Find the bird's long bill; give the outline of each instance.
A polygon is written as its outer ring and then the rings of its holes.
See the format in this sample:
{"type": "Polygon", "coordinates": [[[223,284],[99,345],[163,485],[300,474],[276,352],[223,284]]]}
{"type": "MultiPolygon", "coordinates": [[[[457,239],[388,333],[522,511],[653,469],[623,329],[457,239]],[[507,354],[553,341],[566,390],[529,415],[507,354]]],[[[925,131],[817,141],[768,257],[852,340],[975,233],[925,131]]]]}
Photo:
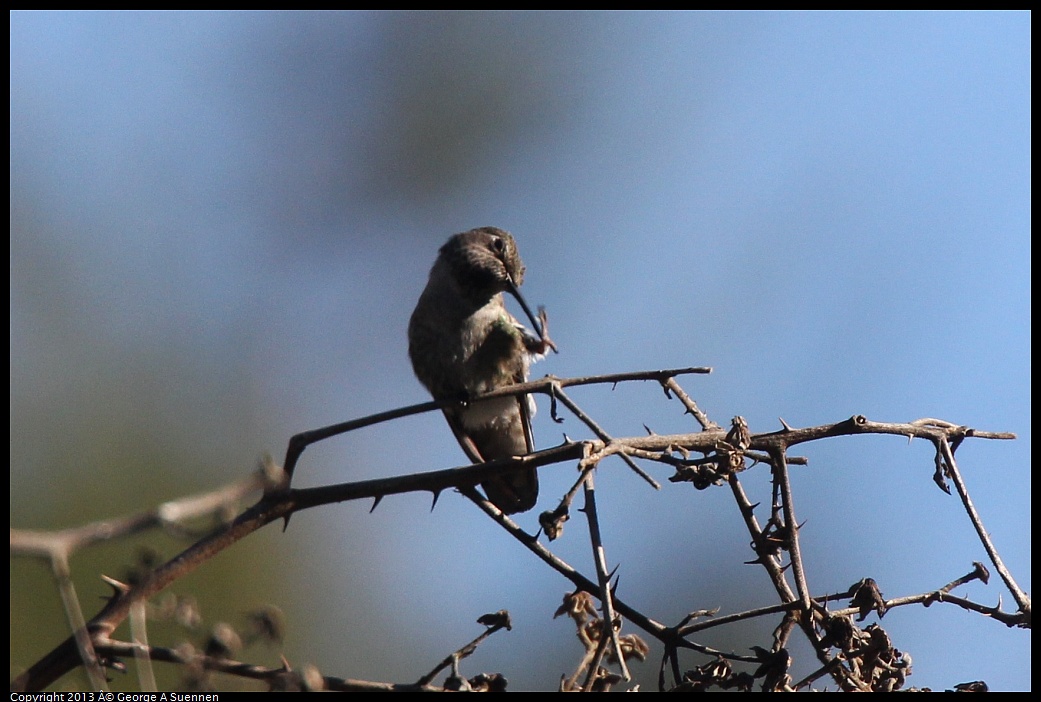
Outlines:
{"type": "Polygon", "coordinates": [[[540,338],[544,336],[544,332],[540,320],[535,316],[518,289],[512,280],[508,280],[508,290],[518,301],[533,326],[534,331],[538,334],[540,338]]]}

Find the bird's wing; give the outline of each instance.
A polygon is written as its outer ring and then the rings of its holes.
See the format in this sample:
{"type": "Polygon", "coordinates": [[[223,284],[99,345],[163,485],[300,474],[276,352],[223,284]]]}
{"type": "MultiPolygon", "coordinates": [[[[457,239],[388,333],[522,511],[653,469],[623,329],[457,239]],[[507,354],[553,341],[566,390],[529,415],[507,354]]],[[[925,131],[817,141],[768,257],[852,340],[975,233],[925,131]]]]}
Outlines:
{"type": "Polygon", "coordinates": [[[529,454],[535,452],[533,434],[531,426],[531,413],[530,406],[533,405],[533,399],[528,395],[524,395],[516,398],[519,406],[520,414],[520,419],[524,429],[526,446],[529,454]]]}
{"type": "MultiPolygon", "coordinates": [[[[526,447],[529,454],[535,452],[531,422],[535,409],[535,403],[534,398],[530,395],[522,395],[516,397],[519,408],[520,420],[524,431],[526,447]]],[[[527,381],[527,373],[518,373],[514,378],[514,382],[519,384],[527,381]]]]}
{"type": "Polygon", "coordinates": [[[455,437],[469,459],[474,463],[483,463],[485,460],[471,438],[464,429],[461,421],[457,413],[447,408],[442,411],[455,437]]]}

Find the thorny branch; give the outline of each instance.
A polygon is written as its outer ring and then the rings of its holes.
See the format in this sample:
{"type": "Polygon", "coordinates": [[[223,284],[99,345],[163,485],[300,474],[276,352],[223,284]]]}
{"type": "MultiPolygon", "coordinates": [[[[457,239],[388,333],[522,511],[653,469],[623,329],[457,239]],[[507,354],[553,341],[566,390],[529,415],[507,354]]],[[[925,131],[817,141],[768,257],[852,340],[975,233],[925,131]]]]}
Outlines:
{"type": "Polygon", "coordinates": [[[1013,439],[1013,434],[984,432],[930,418],[902,424],[873,422],[859,415],[834,424],[777,431],[753,434],[739,416],[728,431],[711,421],[674,379],[681,374],[710,372],[704,367],[564,379],[553,377],[497,390],[478,399],[543,392],[563,404],[589,427],[598,438],[565,443],[530,455],[438,471],[303,489],[290,488],[291,476],[304,449],[311,443],[367,426],[447,406],[447,402],[427,402],[298,434],[288,444],[284,472],[269,464],[261,476],[202,497],[170,503],[147,513],[56,532],[11,531],[11,554],[41,557],[51,562],[74,634],[12,682],[12,689],[40,690],[81,663],[99,688],[103,690],[105,670],[119,655],[205,666],[298,689],[443,689],[429,685],[436,674],[450,664],[453,684],[490,689],[505,682],[487,678],[461,679],[457,665],[487,634],[509,625],[508,619],[482,620],[490,629],[415,683],[403,685],[349,680],[248,666],[147,645],[140,636],[134,644],[111,640],[114,629],[144,602],[228,547],[272,521],[286,520],[296,511],[343,501],[371,498],[375,505],[387,495],[426,490],[436,496],[449,487],[459,490],[526,547],[582,591],[602,601],[598,619],[588,603],[577,608],[575,617],[587,643],[584,689],[606,689],[622,680],[601,668],[600,659],[609,644],[626,680],[625,659],[645,656],[647,647],[634,636],[618,637],[622,617],[665,646],[659,682],[661,689],[748,688],[758,679],[762,689],[797,689],[826,674],[846,690],[899,689],[910,670],[909,659],[895,649],[876,623],[862,630],[851,618],[913,604],[948,603],[987,615],[1010,626],[1030,627],[1030,599],[1007,570],[973,506],[954,459],[955,450],[965,438],[1013,439]],[[936,482],[947,491],[947,479],[953,482],[993,564],[1016,601],[1018,613],[983,605],[950,594],[952,589],[971,580],[990,577],[981,563],[969,574],[933,591],[886,600],[870,577],[839,595],[812,596],[799,546],[794,497],[787,469],[806,460],[788,456],[790,447],[828,437],[871,433],[924,438],[936,446],[936,482]],[[596,510],[592,471],[610,455],[618,455],[651,485],[658,485],[633,459],[657,462],[675,469],[671,482],[692,482],[697,489],[728,483],[750,535],[756,563],[765,567],[782,603],[719,617],[701,609],[672,627],[661,624],[617,597],[611,589],[596,510]],[[586,486],[586,510],[597,575],[595,581],[578,572],[488,502],[474,487],[493,471],[514,471],[578,460],[581,476],[557,509],[543,514],[539,521],[550,540],[560,535],[573,496],[580,486],[586,486]],[[115,592],[98,614],[85,622],[68,576],[68,558],[74,551],[115,537],[160,528],[187,536],[186,520],[205,515],[221,516],[220,523],[186,550],[129,586],[112,581],[115,592]],[[567,386],[654,380],[699,423],[701,432],[613,439],[562,391],[567,386]],[[757,647],[755,656],[715,650],[688,638],[700,631],[740,620],[782,614],[772,649],[757,647]],[[773,468],[775,500],[762,527],[738,477],[749,464],[768,462],[773,468]],[[817,673],[793,684],[786,672],[792,660],[785,646],[793,626],[801,628],[822,663],[817,673]],[[709,664],[681,673],[678,652],[684,648],[712,657],[709,664]],[[264,493],[256,504],[230,520],[230,511],[240,500],[263,485],[264,493]],[[752,673],[733,671],[729,662],[755,663],[759,667],[752,673]],[[849,599],[851,607],[829,611],[828,602],[849,599]],[[794,591],[785,574],[790,568],[796,578],[794,591]],[[672,671],[672,685],[665,680],[666,667],[672,671]]]}
{"type": "Polygon", "coordinates": [[[625,681],[632,680],[626,664],[615,623],[613,596],[610,583],[611,575],[608,571],[604,546],[597,513],[593,474],[587,471],[585,479],[585,491],[586,499],[585,508],[593,553],[593,561],[597,576],[598,596],[602,604],[602,630],[597,656],[590,666],[590,679],[583,688],[589,690],[592,683],[593,675],[598,668],[606,649],[606,642],[610,640],[625,681]]]}
{"type": "Polygon", "coordinates": [[[402,684],[324,676],[318,671],[308,666],[296,672],[286,664],[278,668],[250,664],[219,655],[208,655],[189,646],[180,646],[176,648],[150,646],[115,640],[99,638],[95,646],[100,653],[111,660],[139,655],[143,655],[153,661],[177,664],[188,670],[214,672],[267,683],[272,690],[291,691],[311,691],[438,692],[446,691],[445,687],[428,684],[408,683],[402,684]]]}

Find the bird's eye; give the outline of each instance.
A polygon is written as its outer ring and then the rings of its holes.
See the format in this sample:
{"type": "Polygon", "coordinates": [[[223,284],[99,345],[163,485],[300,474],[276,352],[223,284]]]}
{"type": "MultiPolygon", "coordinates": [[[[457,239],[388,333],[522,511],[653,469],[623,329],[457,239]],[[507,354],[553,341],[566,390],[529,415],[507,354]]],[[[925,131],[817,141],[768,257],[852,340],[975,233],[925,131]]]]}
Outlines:
{"type": "Polygon", "coordinates": [[[505,248],[505,244],[502,238],[498,237],[493,237],[492,242],[492,246],[496,252],[502,253],[505,248]]]}

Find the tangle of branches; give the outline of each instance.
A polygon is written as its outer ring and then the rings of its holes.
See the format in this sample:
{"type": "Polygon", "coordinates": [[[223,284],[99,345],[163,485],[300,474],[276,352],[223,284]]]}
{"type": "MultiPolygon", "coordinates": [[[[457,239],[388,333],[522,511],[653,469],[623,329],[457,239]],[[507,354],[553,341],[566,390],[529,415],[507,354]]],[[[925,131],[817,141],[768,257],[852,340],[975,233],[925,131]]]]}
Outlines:
{"type": "MultiPolygon", "coordinates": [[[[105,690],[109,674],[133,659],[142,689],[156,689],[151,665],[158,661],[183,666],[185,687],[206,690],[213,672],[261,681],[272,689],[381,690],[503,690],[507,683],[500,673],[463,674],[463,661],[489,636],[512,625],[507,611],[481,615],[482,633],[409,682],[379,682],[326,675],[309,666],[270,668],[236,660],[237,653],[252,640],[279,640],[285,626],[276,607],[254,612],[247,631],[217,630],[200,646],[161,647],[148,643],[147,622],[167,602],[168,616],[192,617],[191,610],[159,597],[168,587],[233,544],[274,521],[287,525],[294,512],[350,500],[383,498],[399,493],[456,489],[533,554],[568,581],[571,587],[556,615],[570,617],[585,650],[573,673],[559,683],[563,691],[604,691],[631,680],[630,663],[649,657],[648,639],[657,639],[662,649],[658,679],[659,690],[800,690],[825,685],[846,691],[890,691],[905,689],[912,662],[881,626],[881,618],[892,608],[942,603],[982,615],[1008,627],[1031,627],[1031,601],[1005,566],[973,504],[954,455],[965,439],[1014,439],[1013,434],[984,432],[933,418],[900,423],[875,422],[859,415],[826,425],[753,434],[740,416],[724,427],[710,420],[675,379],[685,374],[710,372],[704,367],[564,379],[551,377],[498,390],[480,398],[537,393],[549,396],[554,420],[565,409],[588,427],[595,439],[570,442],[521,457],[426,473],[300,489],[291,487],[292,474],[307,446],[335,435],[445,406],[447,402],[428,402],[299,434],[290,440],[283,468],[269,462],[252,478],[206,495],[168,503],[144,513],[56,532],[11,531],[11,554],[48,560],[73,634],[11,681],[13,690],[42,690],[82,665],[94,690],[105,690]],[[988,556],[989,566],[977,561],[968,573],[934,590],[885,599],[873,579],[865,578],[842,592],[814,592],[801,549],[798,504],[789,479],[790,467],[806,461],[789,453],[795,446],[829,437],[885,434],[924,439],[934,447],[933,480],[942,491],[956,493],[988,556]],[[728,489],[750,537],[754,564],[766,572],[777,600],[752,610],[722,614],[714,610],[696,610],[668,626],[618,595],[600,529],[595,481],[598,464],[616,455],[645,482],[659,485],[638,462],[664,463],[674,471],[669,480],[703,489],[728,489]],[[166,563],[146,563],[129,583],[107,579],[113,591],[99,612],[86,619],[72,584],[70,555],[89,546],[153,529],[165,529],[194,542],[166,563]],[[696,431],[683,434],[612,437],[566,391],[575,386],[654,381],[697,422],[696,431]],[[529,534],[485,499],[475,487],[493,471],[525,470],[562,462],[577,462],[577,478],[559,504],[539,515],[540,533],[529,534]],[[698,642],[699,632],[765,616],[779,620],[770,642],[750,643],[751,654],[717,650],[698,642]],[[583,574],[554,554],[550,543],[562,536],[578,495],[594,557],[592,574],[583,574]],[[992,569],[1015,604],[1013,609],[987,605],[953,594],[954,588],[974,580],[989,582],[992,569]],[[743,488],[742,473],[757,468],[771,471],[772,496],[768,504],[754,504],[743,488]],[[818,661],[812,673],[793,680],[791,644],[795,635],[808,642],[818,661]],[[200,536],[185,529],[186,522],[206,515],[220,517],[218,525],[200,536]],[[116,627],[129,618],[132,640],[115,639],[116,627]],[[257,503],[235,514],[235,506],[260,491],[257,503]],[[700,654],[700,664],[688,668],[688,651],[700,654]],[[879,621],[863,624],[873,614],[879,621]]],[[[962,689],[986,689],[986,684],[976,680],[962,689]]]]}

